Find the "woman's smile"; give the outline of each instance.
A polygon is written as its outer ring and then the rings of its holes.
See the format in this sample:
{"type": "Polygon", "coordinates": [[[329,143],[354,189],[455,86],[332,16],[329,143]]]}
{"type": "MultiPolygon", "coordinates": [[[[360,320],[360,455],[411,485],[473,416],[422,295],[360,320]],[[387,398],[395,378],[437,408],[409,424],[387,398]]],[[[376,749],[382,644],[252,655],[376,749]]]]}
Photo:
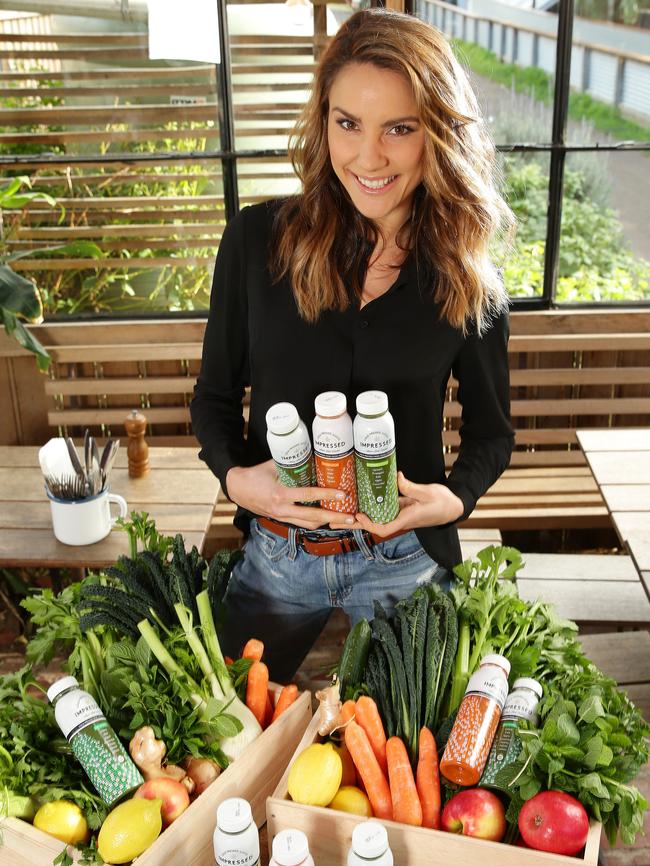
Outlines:
{"type": "Polygon", "coordinates": [[[332,167],[355,207],[366,217],[372,220],[389,237],[393,237],[409,217],[414,192],[423,177],[424,132],[410,84],[401,74],[366,63],[353,63],[344,66],[335,78],[329,91],[328,143],[332,167]]]}

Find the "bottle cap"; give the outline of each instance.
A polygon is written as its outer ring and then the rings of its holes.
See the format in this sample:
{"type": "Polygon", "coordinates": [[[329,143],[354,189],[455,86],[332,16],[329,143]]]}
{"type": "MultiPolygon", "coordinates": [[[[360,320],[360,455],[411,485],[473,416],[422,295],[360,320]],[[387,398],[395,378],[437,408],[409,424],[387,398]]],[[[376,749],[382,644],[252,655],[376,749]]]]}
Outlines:
{"type": "Polygon", "coordinates": [[[376,821],[365,821],[355,826],[352,835],[352,848],[356,855],[368,859],[379,857],[388,849],[388,837],[386,829],[382,824],[376,821]]]}
{"type": "Polygon", "coordinates": [[[272,848],[272,859],[282,866],[297,866],[305,860],[309,855],[309,849],[307,836],[302,831],[295,829],[288,829],[279,832],[273,839],[272,848]]]}
{"type": "Polygon", "coordinates": [[[315,399],[315,411],[317,415],[324,417],[331,418],[339,416],[346,412],[347,406],[347,399],[344,393],[334,391],[320,393],[315,399]]]}
{"type": "Polygon", "coordinates": [[[71,688],[80,686],[76,678],[72,676],[67,676],[58,680],[49,687],[47,691],[47,697],[50,702],[54,702],[57,697],[65,691],[71,688]]]}
{"type": "Polygon", "coordinates": [[[518,688],[526,688],[531,690],[537,694],[541,698],[543,694],[543,689],[540,683],[534,679],[525,677],[515,679],[512,689],[514,690],[518,688]]]}
{"type": "Polygon", "coordinates": [[[366,391],[358,395],[356,399],[356,409],[359,414],[372,417],[379,416],[388,411],[388,398],[386,393],[381,391],[366,391]]]}
{"type": "Polygon", "coordinates": [[[217,826],[222,830],[228,833],[236,833],[244,830],[252,823],[252,815],[251,808],[248,802],[241,798],[235,797],[224,800],[217,808],[217,826]]]}
{"type": "Polygon", "coordinates": [[[266,414],[266,422],[268,430],[272,433],[278,435],[285,435],[291,432],[298,426],[300,419],[296,407],[292,404],[284,402],[279,402],[270,407],[266,414]]]}
{"type": "Polygon", "coordinates": [[[506,676],[509,675],[511,667],[510,663],[504,656],[497,654],[486,654],[480,661],[479,665],[490,664],[498,666],[505,670],[506,676]]]}

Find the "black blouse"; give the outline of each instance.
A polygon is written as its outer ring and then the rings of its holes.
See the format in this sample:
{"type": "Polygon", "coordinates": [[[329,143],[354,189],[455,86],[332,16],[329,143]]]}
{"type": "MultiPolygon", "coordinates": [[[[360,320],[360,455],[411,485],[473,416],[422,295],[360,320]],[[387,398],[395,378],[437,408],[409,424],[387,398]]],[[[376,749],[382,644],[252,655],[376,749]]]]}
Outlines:
{"type": "MultiPolygon", "coordinates": [[[[347,394],[349,414],[354,417],[356,395],[371,388],[386,391],[396,425],[397,465],[411,482],[445,484],[464,502],[463,520],[508,465],[514,440],[509,414],[508,315],[501,314],[481,337],[471,332],[466,336],[440,318],[429,287],[419,285],[413,256],[408,257],[390,290],[361,309],[355,300],[345,312],[326,311],[314,325],[300,319],[288,280],[273,284],[267,268],[274,202],[244,208],[226,227],[217,256],[201,368],[191,406],[193,429],[201,445],[200,455],[219,479],[226,493],[225,477],[231,466],[252,466],[271,458],[266,439],[265,413],[271,405],[284,400],[294,404],[309,430],[314,416],[314,398],[322,391],[337,390],[347,394]],[[446,388],[451,372],[459,382],[458,399],[462,406],[461,444],[457,458],[446,479],[442,443],[442,422],[446,388]],[[245,439],[242,399],[246,385],[251,385],[250,419],[245,439]]],[[[456,525],[418,529],[416,534],[431,557],[449,569],[461,560],[456,525]]],[[[246,532],[251,515],[239,508],[234,522],[246,532]]]]}

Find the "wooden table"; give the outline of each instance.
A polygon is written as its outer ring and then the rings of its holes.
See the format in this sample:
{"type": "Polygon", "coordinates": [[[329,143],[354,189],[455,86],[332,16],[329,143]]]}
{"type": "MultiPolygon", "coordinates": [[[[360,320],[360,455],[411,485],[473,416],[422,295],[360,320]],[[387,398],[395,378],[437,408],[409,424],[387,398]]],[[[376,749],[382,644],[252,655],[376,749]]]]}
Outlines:
{"type": "Polygon", "coordinates": [[[647,592],[650,596],[650,428],[613,428],[602,430],[577,430],[577,437],[607,506],[620,539],[628,548],[638,569],[647,592]]]}
{"type": "MultiPolygon", "coordinates": [[[[43,477],[38,462],[38,447],[2,446],[0,450],[0,565],[7,567],[74,567],[101,568],[114,562],[120,554],[128,554],[128,537],[124,531],[113,529],[107,538],[92,545],[76,547],[62,544],[53,536],[49,502],[45,494],[43,477]]],[[[188,547],[195,545],[201,551],[209,527],[220,484],[208,468],[199,460],[195,449],[178,447],[150,447],[150,471],[141,478],[133,479],[128,477],[126,449],[120,449],[110,477],[110,490],[126,499],[130,511],[146,511],[155,520],[159,532],[170,535],[182,533],[188,547]]]]}

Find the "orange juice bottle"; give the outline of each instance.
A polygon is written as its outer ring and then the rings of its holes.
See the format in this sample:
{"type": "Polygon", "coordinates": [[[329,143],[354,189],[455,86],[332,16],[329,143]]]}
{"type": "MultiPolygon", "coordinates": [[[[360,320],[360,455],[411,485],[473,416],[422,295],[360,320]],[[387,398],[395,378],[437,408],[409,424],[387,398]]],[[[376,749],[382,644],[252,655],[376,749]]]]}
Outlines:
{"type": "Polygon", "coordinates": [[[347,411],[347,401],[344,393],[333,391],[320,393],[315,400],[315,416],[312,427],[317,483],[319,487],[339,489],[347,493],[342,501],[322,500],[320,504],[322,508],[338,512],[353,514],[357,513],[357,499],[353,431],[352,421],[347,411]]]}
{"type": "Polygon", "coordinates": [[[510,664],[505,657],[497,654],[489,654],[482,659],[478,670],[471,676],[440,763],[440,772],[449,780],[462,786],[474,786],[478,783],[486,763],[508,693],[508,679],[510,664]]]}

